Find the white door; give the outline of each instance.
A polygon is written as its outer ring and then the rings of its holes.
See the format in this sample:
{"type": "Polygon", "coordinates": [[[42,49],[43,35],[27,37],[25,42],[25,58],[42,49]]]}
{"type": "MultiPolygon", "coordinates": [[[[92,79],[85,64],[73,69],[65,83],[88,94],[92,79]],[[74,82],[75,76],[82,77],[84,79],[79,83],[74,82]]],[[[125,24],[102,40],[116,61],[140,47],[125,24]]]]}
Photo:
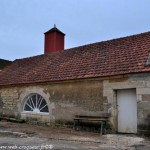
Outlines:
{"type": "Polygon", "coordinates": [[[136,94],[136,90],[134,89],[128,89],[124,90],[118,90],[117,93],[117,98],[118,114],[118,132],[125,133],[137,133],[137,105],[136,94]]]}

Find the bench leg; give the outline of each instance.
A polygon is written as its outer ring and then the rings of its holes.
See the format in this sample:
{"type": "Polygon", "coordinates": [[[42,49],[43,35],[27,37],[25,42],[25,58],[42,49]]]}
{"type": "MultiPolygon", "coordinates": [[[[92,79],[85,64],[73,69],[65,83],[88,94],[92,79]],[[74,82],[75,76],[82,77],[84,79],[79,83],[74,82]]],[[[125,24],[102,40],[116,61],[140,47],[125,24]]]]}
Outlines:
{"type": "Polygon", "coordinates": [[[103,122],[101,122],[100,135],[104,134],[103,133],[103,122]]]}
{"type": "Polygon", "coordinates": [[[106,134],[107,122],[105,120],[104,125],[104,134],[106,134]]]}
{"type": "Polygon", "coordinates": [[[77,130],[77,126],[79,125],[79,120],[74,120],[73,127],[74,130],[77,130]]]}
{"type": "Polygon", "coordinates": [[[73,129],[76,130],[76,120],[74,120],[73,125],[73,129]]]}

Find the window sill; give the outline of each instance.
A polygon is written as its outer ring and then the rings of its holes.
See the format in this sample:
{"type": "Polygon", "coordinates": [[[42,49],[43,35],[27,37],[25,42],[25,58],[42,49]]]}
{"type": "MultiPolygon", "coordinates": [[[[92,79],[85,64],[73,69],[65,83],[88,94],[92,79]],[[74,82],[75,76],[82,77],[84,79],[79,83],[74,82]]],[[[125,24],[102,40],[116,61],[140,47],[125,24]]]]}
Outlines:
{"type": "Polygon", "coordinates": [[[23,112],[21,112],[21,114],[25,114],[34,115],[39,115],[48,116],[50,114],[48,113],[42,112],[38,113],[25,111],[23,112]]]}

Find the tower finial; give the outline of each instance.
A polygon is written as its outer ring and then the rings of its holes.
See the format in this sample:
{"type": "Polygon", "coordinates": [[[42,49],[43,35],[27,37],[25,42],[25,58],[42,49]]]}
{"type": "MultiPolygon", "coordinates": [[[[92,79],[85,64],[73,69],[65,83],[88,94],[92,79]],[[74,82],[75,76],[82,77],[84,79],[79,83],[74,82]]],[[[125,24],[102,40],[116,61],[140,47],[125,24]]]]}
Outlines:
{"type": "Polygon", "coordinates": [[[54,28],[56,28],[56,24],[54,24],[54,28]]]}

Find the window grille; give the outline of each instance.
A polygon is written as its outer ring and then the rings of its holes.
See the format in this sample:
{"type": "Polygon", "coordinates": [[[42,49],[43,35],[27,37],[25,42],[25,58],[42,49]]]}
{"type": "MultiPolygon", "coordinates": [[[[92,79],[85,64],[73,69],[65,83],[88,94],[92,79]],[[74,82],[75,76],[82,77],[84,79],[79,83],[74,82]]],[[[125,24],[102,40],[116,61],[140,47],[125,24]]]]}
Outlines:
{"type": "Polygon", "coordinates": [[[37,94],[29,94],[31,95],[27,96],[24,106],[23,110],[26,112],[42,113],[47,113],[49,112],[48,107],[48,105],[46,101],[41,95],[37,94]]]}

